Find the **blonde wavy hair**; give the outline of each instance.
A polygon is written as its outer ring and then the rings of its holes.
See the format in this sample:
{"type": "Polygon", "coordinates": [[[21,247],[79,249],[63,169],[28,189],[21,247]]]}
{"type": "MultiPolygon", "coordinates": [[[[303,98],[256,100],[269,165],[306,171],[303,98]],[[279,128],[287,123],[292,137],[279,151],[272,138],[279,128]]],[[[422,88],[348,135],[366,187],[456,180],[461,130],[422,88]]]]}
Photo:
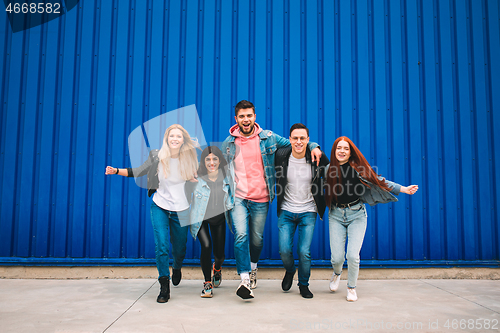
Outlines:
{"type": "Polygon", "coordinates": [[[160,161],[164,171],[165,178],[168,178],[170,171],[169,160],[170,162],[171,152],[168,143],[168,136],[173,129],[179,129],[182,133],[184,141],[179,152],[179,170],[182,178],[186,181],[193,178],[198,167],[198,163],[196,151],[196,148],[200,149],[198,143],[192,140],[187,131],[179,124],[174,124],[166,129],[163,140],[163,143],[158,155],[160,161]]]}

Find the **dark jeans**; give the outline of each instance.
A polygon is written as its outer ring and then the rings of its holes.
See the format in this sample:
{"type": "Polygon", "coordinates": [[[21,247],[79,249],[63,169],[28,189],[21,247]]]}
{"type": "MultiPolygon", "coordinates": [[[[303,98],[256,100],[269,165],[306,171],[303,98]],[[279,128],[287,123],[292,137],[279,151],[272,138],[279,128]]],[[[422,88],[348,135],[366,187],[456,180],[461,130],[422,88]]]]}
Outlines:
{"type": "Polygon", "coordinates": [[[189,209],[178,212],[166,210],[159,207],[152,201],[151,208],[151,219],[154,233],[155,245],[156,261],[159,277],[165,276],[169,277],[169,255],[170,241],[172,245],[173,269],[181,269],[185,255],[188,230],[187,223],[189,220],[189,209]]]}
{"type": "Polygon", "coordinates": [[[298,281],[301,286],[309,286],[310,271],[311,267],[311,256],[310,249],[313,237],[317,213],[313,212],[296,213],[292,213],[283,209],[280,213],[278,221],[279,235],[279,251],[286,271],[290,273],[295,272],[295,267],[292,249],[294,236],[296,230],[298,227],[298,242],[297,246],[298,258],[298,281]]]}

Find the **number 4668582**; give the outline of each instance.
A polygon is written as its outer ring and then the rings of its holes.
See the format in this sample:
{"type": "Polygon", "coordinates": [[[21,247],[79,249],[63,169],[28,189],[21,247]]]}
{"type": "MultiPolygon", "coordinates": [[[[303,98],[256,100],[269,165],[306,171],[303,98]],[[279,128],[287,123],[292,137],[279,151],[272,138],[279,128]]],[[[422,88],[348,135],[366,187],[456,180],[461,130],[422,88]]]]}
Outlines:
{"type": "Polygon", "coordinates": [[[31,4],[25,3],[21,4],[17,3],[8,3],[10,4],[6,7],[6,11],[10,13],[21,13],[21,12],[25,14],[30,13],[34,14],[36,13],[59,14],[61,5],[58,3],[29,3],[31,4]]]}

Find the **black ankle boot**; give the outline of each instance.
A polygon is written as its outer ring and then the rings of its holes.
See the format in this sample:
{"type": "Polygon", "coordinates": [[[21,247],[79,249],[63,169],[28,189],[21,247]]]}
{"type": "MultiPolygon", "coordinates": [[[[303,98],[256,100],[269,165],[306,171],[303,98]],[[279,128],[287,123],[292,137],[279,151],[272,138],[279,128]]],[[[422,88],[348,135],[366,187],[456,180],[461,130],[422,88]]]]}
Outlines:
{"type": "Polygon", "coordinates": [[[299,285],[299,287],[300,293],[303,298],[313,298],[313,295],[309,289],[308,286],[299,285]]]}
{"type": "Polygon", "coordinates": [[[172,269],[172,283],[175,287],[176,286],[180,283],[182,277],[181,270],[182,269],[172,269]]]}
{"type": "Polygon", "coordinates": [[[163,276],[158,279],[160,284],[160,293],[157,298],[157,302],[160,303],[166,303],[170,297],[170,278],[166,276],[163,276]]]}
{"type": "Polygon", "coordinates": [[[295,272],[291,273],[287,271],[286,271],[285,275],[282,281],[282,289],[283,291],[287,291],[290,290],[291,287],[293,282],[293,279],[295,272]]]}

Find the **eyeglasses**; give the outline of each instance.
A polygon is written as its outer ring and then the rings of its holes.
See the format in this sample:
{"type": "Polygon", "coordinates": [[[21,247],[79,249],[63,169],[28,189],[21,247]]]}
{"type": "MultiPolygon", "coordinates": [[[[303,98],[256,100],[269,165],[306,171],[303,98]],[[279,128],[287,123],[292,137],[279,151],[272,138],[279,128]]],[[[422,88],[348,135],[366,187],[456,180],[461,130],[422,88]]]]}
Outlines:
{"type": "Polygon", "coordinates": [[[291,136],[290,141],[295,142],[299,140],[302,142],[308,139],[308,137],[292,137],[291,136]]]}

